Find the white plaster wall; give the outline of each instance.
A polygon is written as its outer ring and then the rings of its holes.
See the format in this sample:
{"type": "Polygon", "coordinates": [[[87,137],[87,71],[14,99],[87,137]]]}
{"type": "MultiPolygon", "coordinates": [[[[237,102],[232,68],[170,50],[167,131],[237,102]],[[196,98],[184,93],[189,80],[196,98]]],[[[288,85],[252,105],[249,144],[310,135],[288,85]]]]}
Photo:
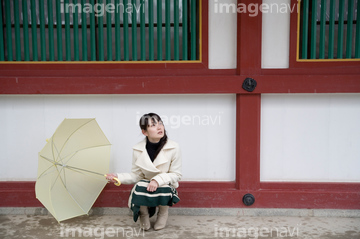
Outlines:
{"type": "Polygon", "coordinates": [[[263,0],[262,21],[262,68],[289,68],[289,52],[290,24],[290,11],[297,11],[297,5],[290,5],[290,0],[263,0]]]}
{"type": "Polygon", "coordinates": [[[209,66],[210,69],[236,69],[236,48],[237,26],[237,13],[232,12],[227,12],[226,4],[231,4],[236,7],[238,2],[235,0],[209,0],[209,66]],[[223,9],[222,4],[225,4],[223,9]]]}
{"type": "Polygon", "coordinates": [[[183,156],[183,180],[200,180],[231,181],[235,180],[235,95],[119,95],[115,96],[101,95],[66,95],[56,96],[52,95],[42,96],[2,96],[0,98],[0,163],[0,180],[35,180],[37,175],[38,153],[43,147],[46,139],[51,137],[57,127],[64,118],[95,118],[112,144],[111,162],[110,166],[111,172],[131,172],[132,146],[143,139],[138,123],[139,118],[145,113],[155,112],[162,116],[169,137],[180,144],[183,156]]]}
{"type": "Polygon", "coordinates": [[[236,63],[237,16],[240,14],[248,14],[255,18],[262,14],[262,51],[261,55],[262,63],[262,68],[289,68],[289,63],[290,13],[298,10],[296,4],[290,4],[290,0],[263,0],[262,4],[256,5],[245,4],[239,6],[236,0],[209,0],[209,69],[236,69],[236,63]],[[236,12],[241,10],[241,13],[236,12]]]}
{"type": "Polygon", "coordinates": [[[261,158],[260,169],[261,181],[304,181],[327,182],[360,182],[360,129],[359,125],[360,119],[360,94],[292,94],[286,95],[268,94],[262,95],[261,112],[261,158]]]}

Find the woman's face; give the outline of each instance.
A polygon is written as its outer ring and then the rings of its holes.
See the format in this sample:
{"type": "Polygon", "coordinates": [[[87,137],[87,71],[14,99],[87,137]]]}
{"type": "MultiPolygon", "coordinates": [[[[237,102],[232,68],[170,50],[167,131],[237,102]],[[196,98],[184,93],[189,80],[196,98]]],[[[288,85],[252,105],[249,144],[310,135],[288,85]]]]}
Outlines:
{"type": "Polygon", "coordinates": [[[159,142],[160,140],[164,135],[164,126],[162,121],[150,120],[149,119],[149,124],[146,130],[142,130],[142,133],[146,136],[147,136],[150,142],[155,143],[159,142]]]}

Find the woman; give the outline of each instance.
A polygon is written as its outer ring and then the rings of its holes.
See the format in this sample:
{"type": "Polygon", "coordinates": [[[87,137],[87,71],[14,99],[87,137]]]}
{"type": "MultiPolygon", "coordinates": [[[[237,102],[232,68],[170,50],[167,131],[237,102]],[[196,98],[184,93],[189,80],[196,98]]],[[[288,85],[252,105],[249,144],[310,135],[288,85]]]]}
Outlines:
{"type": "MultiPolygon", "coordinates": [[[[146,138],[133,147],[133,156],[131,173],[108,174],[107,179],[111,182],[115,182],[114,178],[117,177],[122,184],[133,184],[137,183],[141,180],[148,180],[149,182],[146,188],[149,195],[156,192],[159,187],[171,187],[176,188],[179,186],[178,182],[181,178],[181,158],[180,149],[177,143],[167,138],[166,132],[160,116],[154,113],[150,113],[142,116],[139,123],[141,129],[146,138]]],[[[159,205],[159,210],[157,219],[154,225],[154,229],[157,230],[163,229],[166,225],[168,214],[168,210],[169,206],[159,205]]],[[[145,230],[150,230],[150,224],[148,206],[140,205],[140,226],[145,230]]],[[[131,198],[135,195],[132,193],[129,199],[129,207],[131,198]]]]}

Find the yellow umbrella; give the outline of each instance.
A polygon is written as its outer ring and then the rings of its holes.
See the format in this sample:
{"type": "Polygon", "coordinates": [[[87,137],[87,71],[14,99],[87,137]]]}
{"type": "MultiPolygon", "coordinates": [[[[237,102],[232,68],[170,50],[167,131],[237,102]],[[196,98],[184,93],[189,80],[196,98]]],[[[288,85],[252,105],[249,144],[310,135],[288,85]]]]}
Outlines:
{"type": "Polygon", "coordinates": [[[97,123],[95,119],[65,119],[59,126],[51,138],[39,153],[38,166],[38,175],[35,187],[36,197],[59,222],[68,219],[78,216],[87,214],[97,198],[107,183],[107,181],[104,176],[109,170],[110,152],[111,145],[97,123]]]}

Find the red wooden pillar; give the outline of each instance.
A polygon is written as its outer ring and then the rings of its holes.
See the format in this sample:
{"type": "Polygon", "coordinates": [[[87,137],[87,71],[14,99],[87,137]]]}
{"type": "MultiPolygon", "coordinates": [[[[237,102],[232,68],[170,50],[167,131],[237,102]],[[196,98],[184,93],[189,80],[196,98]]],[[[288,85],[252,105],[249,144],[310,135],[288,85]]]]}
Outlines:
{"type": "Polygon", "coordinates": [[[237,119],[236,142],[236,188],[250,193],[259,189],[260,185],[260,112],[261,96],[258,94],[248,95],[250,94],[238,94],[236,101],[236,115],[237,119]]]}
{"type": "MultiPolygon", "coordinates": [[[[251,193],[260,189],[260,129],[261,95],[255,91],[251,93],[244,91],[236,95],[236,184],[236,188],[242,191],[251,193]]],[[[245,80],[244,76],[253,78],[255,81],[261,72],[261,30],[262,22],[261,11],[258,16],[250,16],[249,13],[238,13],[237,26],[237,74],[243,76],[238,80],[242,82],[245,80]]],[[[246,4],[246,6],[253,4],[260,6],[263,0],[238,0],[238,4],[246,4]]]]}

